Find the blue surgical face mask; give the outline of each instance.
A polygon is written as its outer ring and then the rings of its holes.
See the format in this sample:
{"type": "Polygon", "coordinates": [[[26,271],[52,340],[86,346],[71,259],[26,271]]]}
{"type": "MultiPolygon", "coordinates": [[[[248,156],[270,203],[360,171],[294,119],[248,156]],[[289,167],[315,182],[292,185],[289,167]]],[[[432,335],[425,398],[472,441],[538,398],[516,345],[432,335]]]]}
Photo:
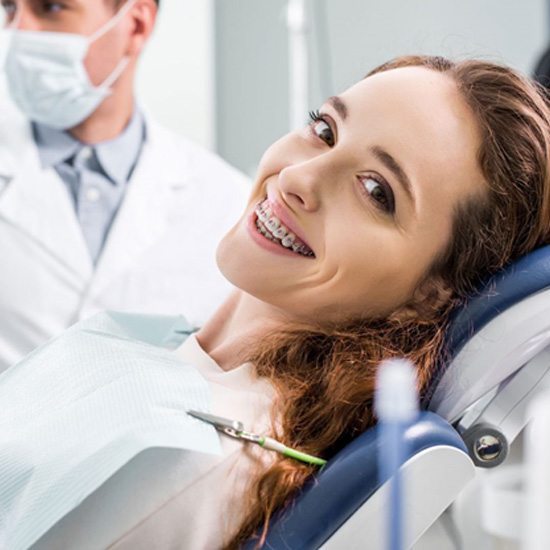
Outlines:
{"type": "Polygon", "coordinates": [[[123,72],[130,60],[126,57],[122,59],[103,83],[97,86],[92,84],[84,65],[84,61],[90,45],[117,25],[136,0],[128,0],[115,16],[91,36],[85,36],[69,33],[18,30],[15,25],[5,31],[6,50],[5,69],[9,92],[14,102],[29,119],[57,129],[67,129],[76,126],[91,115],[111,92],[110,88],[123,72]]]}

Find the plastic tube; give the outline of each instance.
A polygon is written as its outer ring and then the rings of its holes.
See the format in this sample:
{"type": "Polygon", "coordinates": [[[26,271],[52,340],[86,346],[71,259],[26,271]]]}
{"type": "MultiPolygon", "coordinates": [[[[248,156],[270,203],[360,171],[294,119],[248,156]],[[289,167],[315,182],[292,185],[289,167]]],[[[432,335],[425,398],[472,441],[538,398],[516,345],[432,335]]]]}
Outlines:
{"type": "Polygon", "coordinates": [[[308,108],[309,61],[307,35],[307,17],[305,0],[289,0],[287,6],[287,23],[289,42],[289,74],[290,90],[289,94],[290,108],[290,130],[296,130],[304,125],[308,108]]]}
{"type": "Polygon", "coordinates": [[[407,450],[404,439],[404,432],[406,428],[418,415],[418,398],[416,384],[415,369],[410,361],[399,359],[384,361],[380,366],[378,370],[375,403],[380,441],[378,457],[379,478],[382,484],[389,480],[390,486],[390,495],[388,513],[388,528],[387,549],[392,550],[402,550],[404,522],[402,505],[403,497],[403,486],[400,471],[400,467],[407,457],[407,450]]]}

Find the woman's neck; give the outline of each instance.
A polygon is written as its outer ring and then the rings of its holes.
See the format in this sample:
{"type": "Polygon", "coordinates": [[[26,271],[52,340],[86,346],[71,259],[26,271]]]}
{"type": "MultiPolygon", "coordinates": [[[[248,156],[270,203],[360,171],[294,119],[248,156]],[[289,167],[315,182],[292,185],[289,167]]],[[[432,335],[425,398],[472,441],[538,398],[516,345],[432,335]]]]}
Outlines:
{"type": "Polygon", "coordinates": [[[237,367],[247,360],[250,347],[270,331],[275,329],[288,320],[282,312],[271,306],[239,290],[235,290],[216,312],[196,334],[197,339],[203,350],[207,352],[222,369],[229,370],[237,367]]]}

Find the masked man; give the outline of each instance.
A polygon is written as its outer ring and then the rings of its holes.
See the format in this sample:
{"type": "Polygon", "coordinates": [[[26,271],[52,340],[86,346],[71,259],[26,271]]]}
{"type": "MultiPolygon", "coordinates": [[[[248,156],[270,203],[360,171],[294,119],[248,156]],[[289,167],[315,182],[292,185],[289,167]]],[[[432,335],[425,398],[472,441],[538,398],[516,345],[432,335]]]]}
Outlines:
{"type": "Polygon", "coordinates": [[[167,314],[183,313],[191,324],[200,325],[229,290],[215,267],[215,248],[219,238],[238,217],[247,195],[247,181],[221,159],[158,126],[134,102],[134,78],[137,62],[154,25],[159,0],[66,0],[59,2],[40,0],[2,0],[6,18],[4,42],[5,73],[9,94],[25,117],[4,115],[0,128],[0,371],[73,323],[102,309],[167,314]]]}

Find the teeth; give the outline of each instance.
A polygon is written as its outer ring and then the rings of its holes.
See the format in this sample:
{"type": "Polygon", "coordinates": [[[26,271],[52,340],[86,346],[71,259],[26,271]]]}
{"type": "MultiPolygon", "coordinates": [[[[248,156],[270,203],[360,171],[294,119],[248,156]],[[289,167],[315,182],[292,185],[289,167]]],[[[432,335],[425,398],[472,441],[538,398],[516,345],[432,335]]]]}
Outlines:
{"type": "Polygon", "coordinates": [[[258,219],[256,222],[256,226],[259,232],[265,237],[270,240],[273,240],[273,238],[260,223],[258,219]]]}
{"type": "Polygon", "coordinates": [[[269,218],[269,217],[265,212],[264,210],[260,209],[258,209],[257,214],[260,221],[265,223],[269,218]]]}
{"type": "Polygon", "coordinates": [[[283,237],[281,242],[284,247],[289,248],[294,244],[295,235],[292,233],[290,233],[283,237]]]}
{"type": "Polygon", "coordinates": [[[296,235],[291,232],[283,225],[277,217],[273,216],[268,204],[265,201],[256,207],[255,211],[257,215],[256,224],[257,229],[263,236],[272,241],[281,244],[284,248],[290,248],[294,252],[301,255],[312,257],[315,255],[304,243],[295,243],[296,235]]]}
{"type": "Polygon", "coordinates": [[[269,218],[265,224],[268,229],[273,233],[280,227],[280,223],[279,219],[273,216],[274,217],[269,218]]]}
{"type": "Polygon", "coordinates": [[[280,226],[280,227],[273,231],[273,235],[277,238],[279,239],[283,239],[287,234],[287,230],[282,226],[280,226]]]}

